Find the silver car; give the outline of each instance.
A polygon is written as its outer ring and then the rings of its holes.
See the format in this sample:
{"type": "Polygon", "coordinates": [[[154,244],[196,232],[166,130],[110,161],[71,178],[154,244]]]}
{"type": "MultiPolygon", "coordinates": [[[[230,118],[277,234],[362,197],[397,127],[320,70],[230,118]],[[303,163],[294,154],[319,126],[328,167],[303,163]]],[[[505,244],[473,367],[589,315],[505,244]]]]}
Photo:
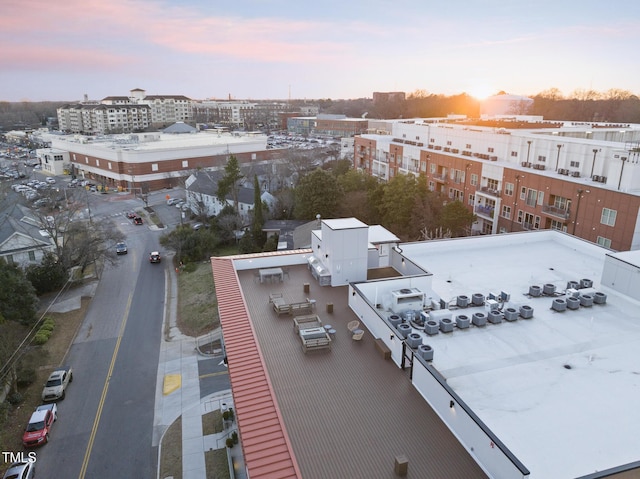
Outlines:
{"type": "Polygon", "coordinates": [[[12,463],[8,470],[4,473],[3,479],[33,479],[35,475],[35,463],[27,460],[23,460],[12,463]]]}

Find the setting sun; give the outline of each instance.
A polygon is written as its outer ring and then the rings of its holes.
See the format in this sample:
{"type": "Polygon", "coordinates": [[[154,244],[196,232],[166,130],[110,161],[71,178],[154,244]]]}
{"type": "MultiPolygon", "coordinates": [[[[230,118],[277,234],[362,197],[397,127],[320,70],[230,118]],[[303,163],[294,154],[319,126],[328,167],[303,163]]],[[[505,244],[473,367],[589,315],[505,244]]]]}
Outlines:
{"type": "Polygon", "coordinates": [[[469,86],[466,91],[471,96],[477,100],[481,101],[487,98],[496,94],[497,90],[488,84],[479,83],[474,85],[469,86]]]}

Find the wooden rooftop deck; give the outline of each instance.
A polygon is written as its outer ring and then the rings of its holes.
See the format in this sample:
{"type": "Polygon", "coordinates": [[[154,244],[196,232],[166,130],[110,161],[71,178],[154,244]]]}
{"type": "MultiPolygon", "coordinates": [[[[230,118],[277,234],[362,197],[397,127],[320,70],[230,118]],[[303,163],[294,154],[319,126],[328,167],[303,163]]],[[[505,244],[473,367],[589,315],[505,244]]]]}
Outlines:
{"type": "Polygon", "coordinates": [[[408,457],[408,478],[482,478],[487,476],[459,443],[408,380],[408,372],[400,370],[391,360],[384,360],[374,347],[374,340],[367,331],[361,342],[352,342],[346,324],[356,318],[347,305],[347,287],[320,287],[305,266],[294,266],[282,283],[261,283],[254,278],[254,270],[237,272],[250,317],[277,401],[302,477],[306,479],[349,478],[394,478],[394,457],[401,454],[408,457]],[[285,299],[291,302],[303,301],[307,298],[316,299],[317,312],[324,324],[331,324],[337,332],[331,348],[303,353],[300,340],[294,333],[292,318],[287,315],[277,316],[268,302],[271,292],[282,292],[285,299]],[[310,283],[310,293],[303,292],[303,283],[310,283]],[[333,314],[327,313],[327,303],[333,303],[333,314]]]}

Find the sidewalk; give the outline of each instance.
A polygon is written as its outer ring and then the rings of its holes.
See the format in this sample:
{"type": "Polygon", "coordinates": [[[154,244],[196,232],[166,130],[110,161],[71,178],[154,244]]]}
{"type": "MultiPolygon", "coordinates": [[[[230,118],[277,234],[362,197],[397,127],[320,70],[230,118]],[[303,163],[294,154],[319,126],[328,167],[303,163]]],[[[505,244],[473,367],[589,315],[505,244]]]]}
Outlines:
{"type": "MultiPolygon", "coordinates": [[[[166,301],[164,325],[169,325],[168,334],[163,333],[157,376],[153,445],[159,445],[158,465],[160,461],[162,435],[178,417],[182,416],[182,479],[202,479],[206,477],[205,452],[214,449],[226,449],[230,454],[231,478],[246,479],[241,443],[228,450],[225,444],[226,439],[235,428],[228,429],[220,433],[203,436],[202,415],[226,407],[233,407],[231,390],[222,391],[200,398],[200,381],[198,369],[198,360],[203,357],[197,352],[195,338],[182,335],[176,325],[177,309],[177,278],[172,268],[166,268],[166,301]]],[[[158,478],[162,479],[158,466],[158,478]]]]}

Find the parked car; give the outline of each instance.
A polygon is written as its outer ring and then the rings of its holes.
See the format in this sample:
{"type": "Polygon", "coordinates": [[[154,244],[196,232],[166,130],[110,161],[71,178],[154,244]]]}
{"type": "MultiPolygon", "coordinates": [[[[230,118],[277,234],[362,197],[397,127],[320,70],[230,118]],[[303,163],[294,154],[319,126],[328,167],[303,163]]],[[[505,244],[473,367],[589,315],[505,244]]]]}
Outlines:
{"type": "Polygon", "coordinates": [[[183,201],[183,200],[176,198],[170,198],[168,199],[167,200],[167,205],[173,205],[177,203],[178,202],[183,201]]]}
{"type": "Polygon", "coordinates": [[[66,389],[73,380],[73,372],[71,366],[67,366],[62,368],[57,369],[51,373],[42,391],[42,401],[51,401],[65,398],[66,389]]]}
{"type": "Polygon", "coordinates": [[[55,184],[56,182],[55,178],[51,177],[47,177],[45,181],[49,184],[55,184]]]}
{"type": "Polygon", "coordinates": [[[116,245],[116,251],[117,255],[125,254],[129,253],[128,252],[127,246],[125,242],[118,242],[116,245]]]}
{"type": "Polygon", "coordinates": [[[127,212],[126,214],[127,218],[132,219],[136,217],[138,215],[134,212],[127,212]]]}
{"type": "Polygon", "coordinates": [[[33,479],[35,475],[35,463],[27,460],[23,460],[12,463],[8,470],[4,473],[3,479],[33,479]]]}
{"type": "Polygon", "coordinates": [[[133,223],[136,225],[142,225],[143,223],[143,221],[141,217],[137,216],[136,215],[133,219],[133,223]]]}
{"type": "Polygon", "coordinates": [[[150,263],[160,263],[161,261],[161,256],[159,252],[158,251],[154,251],[150,253],[150,255],[149,259],[150,263]]]}
{"type": "Polygon", "coordinates": [[[55,403],[54,404],[39,406],[32,414],[23,434],[22,442],[25,447],[34,447],[46,444],[49,440],[49,435],[51,427],[57,418],[57,407],[55,403]]]}

